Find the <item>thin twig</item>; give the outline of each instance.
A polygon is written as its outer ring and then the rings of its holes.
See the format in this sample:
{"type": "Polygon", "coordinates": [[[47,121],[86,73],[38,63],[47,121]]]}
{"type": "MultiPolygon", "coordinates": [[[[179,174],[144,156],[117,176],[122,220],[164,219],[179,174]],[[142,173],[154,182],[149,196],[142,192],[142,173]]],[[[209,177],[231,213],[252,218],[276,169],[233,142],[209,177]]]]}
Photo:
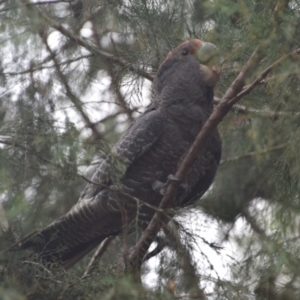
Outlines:
{"type": "Polygon", "coordinates": [[[52,19],[47,15],[37,8],[36,10],[42,19],[44,19],[50,26],[58,31],[62,34],[67,37],[73,41],[77,44],[87,49],[92,53],[99,55],[110,61],[122,66],[123,67],[138,75],[143,77],[153,82],[154,76],[139,68],[134,66],[130,63],[119,57],[117,57],[112,54],[101,49],[92,43],[77,36],[76,36],[62,25],[52,19]]]}
{"type": "MultiPolygon", "coordinates": [[[[115,72],[113,67],[109,61],[106,61],[106,66],[107,64],[106,70],[109,75],[111,79],[111,81],[110,88],[115,95],[118,103],[125,114],[127,114],[128,120],[130,125],[134,120],[132,116],[133,110],[129,108],[125,100],[125,98],[122,94],[118,82],[118,76],[117,72],[115,72]]],[[[101,36],[99,33],[95,24],[95,20],[96,16],[91,14],[89,19],[92,23],[93,37],[94,41],[100,50],[101,46],[100,42],[101,36]]]]}
{"type": "Polygon", "coordinates": [[[263,229],[259,227],[259,226],[256,222],[256,220],[252,217],[247,209],[244,209],[241,214],[246,220],[249,224],[254,232],[256,233],[264,239],[268,239],[269,241],[269,238],[263,229]]]}
{"type": "MultiPolygon", "coordinates": [[[[10,76],[16,76],[23,75],[29,73],[46,69],[51,69],[56,67],[55,65],[47,66],[43,66],[43,64],[49,62],[47,61],[43,61],[36,66],[29,69],[17,72],[6,72],[2,73],[3,75],[10,76]]],[[[90,58],[94,56],[93,54],[90,54],[86,55],[82,55],[82,56],[71,59],[66,60],[62,62],[58,62],[58,65],[65,65],[81,60],[81,59],[90,58]]],[[[48,56],[51,61],[54,55],[55,57],[55,52],[51,52],[54,54],[48,56]]]]}
{"type": "MultiPolygon", "coordinates": [[[[299,116],[300,112],[289,112],[279,111],[265,110],[261,110],[249,107],[240,104],[236,104],[232,107],[231,111],[236,112],[234,113],[246,114],[244,115],[250,114],[259,115],[259,116],[264,118],[268,118],[272,120],[276,120],[280,118],[281,117],[288,117],[299,116]]],[[[220,102],[221,99],[217,97],[214,97],[214,105],[217,106],[220,102]]]]}
{"type": "Polygon", "coordinates": [[[7,232],[9,228],[9,224],[6,217],[5,211],[1,202],[0,203],[0,231],[5,232],[7,232]]]}
{"type": "Polygon", "coordinates": [[[48,278],[43,276],[37,275],[34,276],[37,278],[39,278],[43,280],[48,281],[54,282],[58,284],[62,284],[64,282],[53,278],[48,278]]]}
{"type": "Polygon", "coordinates": [[[124,195],[125,196],[129,197],[138,203],[140,203],[156,211],[158,211],[166,215],[167,219],[168,217],[168,216],[164,210],[156,206],[150,204],[129,194],[125,192],[123,192],[119,190],[114,189],[109,186],[99,182],[94,182],[87,178],[83,175],[79,173],[77,173],[76,176],[83,179],[87,182],[94,185],[98,186],[114,191],[118,192],[124,195]]]}
{"type": "Polygon", "coordinates": [[[26,146],[19,144],[21,143],[15,142],[16,141],[11,142],[7,140],[0,139],[0,143],[3,144],[10,146],[14,146],[20,148],[33,154],[43,161],[44,162],[48,164],[50,164],[60,168],[63,168],[60,165],[53,162],[44,157],[40,154],[40,152],[34,150],[29,148],[26,146]]]}
{"type": "Polygon", "coordinates": [[[167,238],[173,242],[178,257],[178,261],[181,263],[181,267],[184,273],[183,277],[185,282],[188,286],[188,290],[193,290],[193,294],[197,295],[197,299],[202,300],[200,299],[205,299],[205,295],[203,290],[199,288],[199,284],[200,280],[199,276],[197,273],[195,266],[192,261],[192,258],[190,252],[182,243],[179,235],[172,221],[171,221],[166,225],[162,225],[162,229],[167,238]]]}
{"type": "Polygon", "coordinates": [[[90,128],[93,134],[96,139],[102,139],[102,136],[98,131],[94,123],[90,121],[89,117],[88,116],[84,110],[82,106],[82,103],[72,90],[68,82],[66,77],[62,72],[59,64],[54,53],[51,49],[45,36],[41,33],[40,32],[40,36],[49,54],[52,55],[52,59],[54,63],[56,70],[56,72],[59,78],[65,87],[66,93],[69,98],[75,106],[77,110],[81,115],[87,127],[90,128]]]}
{"type": "Polygon", "coordinates": [[[129,123],[131,124],[134,120],[133,115],[132,117],[133,110],[129,108],[126,102],[124,95],[122,95],[120,88],[118,84],[118,75],[113,70],[112,66],[108,66],[107,71],[111,78],[111,87],[110,87],[113,93],[115,94],[119,104],[121,106],[123,113],[125,113],[127,115],[129,123]]]}
{"type": "MultiPolygon", "coordinates": [[[[64,167],[51,161],[44,157],[38,152],[29,148],[18,143],[12,142],[10,142],[6,140],[1,140],[0,138],[0,143],[12,146],[18,147],[33,154],[46,163],[56,167],[57,168],[61,169],[64,167]]],[[[142,204],[156,211],[158,211],[164,214],[166,214],[166,212],[158,207],[150,204],[127,193],[126,192],[118,191],[120,193],[124,195],[125,196],[129,197],[135,201],[140,204],[142,204]]],[[[76,173],[75,175],[80,178],[87,182],[87,183],[109,189],[113,191],[117,191],[118,190],[114,189],[109,186],[99,182],[95,182],[89,179],[82,174],[80,173],[76,173]]]]}
{"type": "Polygon", "coordinates": [[[0,13],[4,12],[14,9],[16,9],[31,6],[45,5],[50,4],[65,3],[69,3],[75,0],[58,0],[56,1],[49,1],[33,2],[25,3],[21,5],[11,6],[4,8],[0,10],[0,13]]]}
{"type": "Polygon", "coordinates": [[[248,94],[265,78],[266,78],[271,71],[278,66],[283,63],[283,61],[290,57],[299,55],[300,53],[300,48],[299,48],[295,50],[286,55],[285,55],[279,59],[263,71],[253,82],[240,92],[229,100],[231,101],[227,102],[232,106],[239,100],[243,97],[248,94]]]}
{"type": "Polygon", "coordinates": [[[50,270],[49,270],[43,265],[39,263],[31,261],[22,261],[22,264],[27,264],[34,265],[39,267],[49,274],[51,278],[55,278],[54,277],[50,270]]]}
{"type": "Polygon", "coordinates": [[[4,253],[8,252],[14,248],[19,246],[23,243],[22,242],[26,240],[30,237],[38,233],[40,231],[34,231],[30,233],[26,235],[26,236],[19,240],[8,248],[4,250],[1,252],[0,253],[4,253]]]}
{"type": "Polygon", "coordinates": [[[247,158],[259,155],[268,153],[274,151],[283,149],[288,145],[284,144],[280,144],[273,147],[264,149],[259,151],[250,152],[246,154],[239,156],[232,157],[223,159],[220,161],[220,165],[230,162],[237,161],[244,158],[247,158]]]}
{"type": "Polygon", "coordinates": [[[95,252],[88,265],[86,270],[83,275],[83,277],[85,277],[90,274],[91,270],[93,266],[102,256],[111,242],[115,237],[107,237],[106,239],[102,241],[102,242],[99,246],[95,252]]]}

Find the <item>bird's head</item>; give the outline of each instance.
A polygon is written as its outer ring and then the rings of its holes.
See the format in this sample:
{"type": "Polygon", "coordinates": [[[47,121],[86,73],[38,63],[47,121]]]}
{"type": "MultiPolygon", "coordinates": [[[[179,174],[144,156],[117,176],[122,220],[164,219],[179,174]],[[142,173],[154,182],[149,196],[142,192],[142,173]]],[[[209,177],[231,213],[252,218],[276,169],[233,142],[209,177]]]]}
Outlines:
{"type": "Polygon", "coordinates": [[[167,56],[160,66],[157,75],[161,72],[163,72],[175,63],[177,62],[179,63],[192,61],[196,61],[199,63],[200,69],[203,75],[203,79],[205,83],[209,86],[214,86],[220,77],[220,70],[217,66],[219,59],[219,55],[220,53],[218,49],[214,44],[207,42],[202,41],[198,39],[192,39],[184,42],[177,47],[173,50],[169,52],[167,56]]]}

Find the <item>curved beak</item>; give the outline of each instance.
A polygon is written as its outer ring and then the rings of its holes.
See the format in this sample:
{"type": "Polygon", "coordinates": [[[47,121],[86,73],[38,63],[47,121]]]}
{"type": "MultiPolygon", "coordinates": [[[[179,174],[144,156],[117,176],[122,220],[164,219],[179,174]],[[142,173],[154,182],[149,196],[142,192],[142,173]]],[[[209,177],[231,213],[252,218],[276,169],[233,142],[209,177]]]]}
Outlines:
{"type": "Polygon", "coordinates": [[[204,81],[205,81],[208,86],[214,86],[220,78],[220,70],[221,69],[216,66],[220,63],[220,51],[214,44],[207,42],[202,42],[201,46],[198,49],[195,54],[197,59],[200,63],[200,68],[203,74],[204,81]]]}
{"type": "Polygon", "coordinates": [[[219,64],[220,58],[220,52],[218,48],[213,44],[208,42],[202,42],[200,47],[198,49],[195,54],[197,59],[200,63],[205,65],[208,66],[212,66],[218,64],[219,64]]]}

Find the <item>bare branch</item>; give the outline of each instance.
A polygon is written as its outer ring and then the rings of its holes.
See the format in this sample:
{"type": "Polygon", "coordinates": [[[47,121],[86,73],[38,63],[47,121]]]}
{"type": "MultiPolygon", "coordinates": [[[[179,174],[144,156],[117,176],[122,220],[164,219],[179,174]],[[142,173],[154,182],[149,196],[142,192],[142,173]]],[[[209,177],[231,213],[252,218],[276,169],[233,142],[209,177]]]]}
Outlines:
{"type": "Polygon", "coordinates": [[[94,254],[92,258],[89,263],[87,268],[83,275],[83,277],[85,277],[91,273],[92,268],[95,264],[102,256],[111,242],[115,237],[109,237],[102,241],[102,242],[97,249],[94,254]]]}

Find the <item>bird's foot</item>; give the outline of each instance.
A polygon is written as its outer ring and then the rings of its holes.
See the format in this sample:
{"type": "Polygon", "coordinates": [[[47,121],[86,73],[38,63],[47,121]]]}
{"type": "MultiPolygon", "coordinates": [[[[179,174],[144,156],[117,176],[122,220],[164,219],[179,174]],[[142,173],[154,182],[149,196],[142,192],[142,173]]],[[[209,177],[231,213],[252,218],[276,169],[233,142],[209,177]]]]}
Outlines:
{"type": "Polygon", "coordinates": [[[172,183],[184,190],[187,188],[187,184],[182,182],[181,180],[174,176],[175,175],[170,174],[169,176],[168,174],[167,180],[166,182],[162,182],[158,180],[155,181],[152,185],[153,190],[156,192],[157,192],[162,195],[165,195],[167,189],[170,184],[171,183],[172,183]]]}

